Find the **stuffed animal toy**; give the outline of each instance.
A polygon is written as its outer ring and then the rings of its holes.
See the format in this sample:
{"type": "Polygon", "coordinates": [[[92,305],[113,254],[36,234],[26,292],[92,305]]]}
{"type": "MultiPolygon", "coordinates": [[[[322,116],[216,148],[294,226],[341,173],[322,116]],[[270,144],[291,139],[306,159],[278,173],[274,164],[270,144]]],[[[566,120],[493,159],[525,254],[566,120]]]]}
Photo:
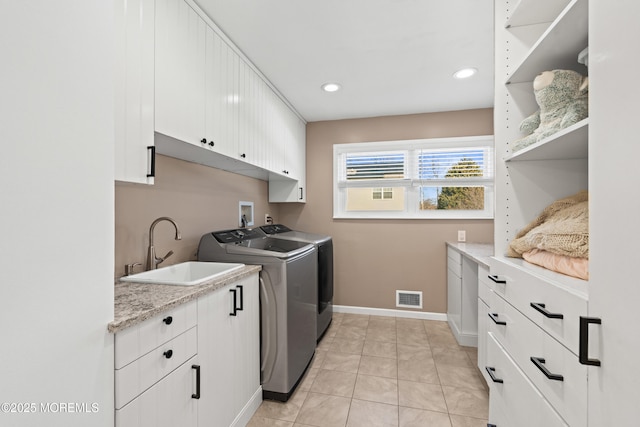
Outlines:
{"type": "Polygon", "coordinates": [[[535,98],[540,108],[532,115],[524,119],[520,125],[520,130],[528,134],[528,136],[515,141],[513,145],[513,152],[520,150],[580,121],[588,116],[588,78],[572,70],[554,70],[543,72],[535,78],[533,84],[535,98]]]}

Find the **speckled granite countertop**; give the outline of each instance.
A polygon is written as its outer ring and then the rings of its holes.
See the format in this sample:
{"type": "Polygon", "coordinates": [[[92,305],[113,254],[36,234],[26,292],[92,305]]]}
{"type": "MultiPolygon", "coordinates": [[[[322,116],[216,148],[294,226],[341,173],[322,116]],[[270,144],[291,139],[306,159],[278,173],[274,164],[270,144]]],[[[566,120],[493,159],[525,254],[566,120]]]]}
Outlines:
{"type": "Polygon", "coordinates": [[[487,268],[489,268],[489,258],[493,256],[494,252],[494,243],[474,243],[446,242],[446,245],[459,252],[487,268]]]}
{"type": "Polygon", "coordinates": [[[108,324],[108,331],[114,333],[130,327],[171,308],[185,303],[260,271],[263,268],[259,265],[247,265],[241,270],[196,286],[180,286],[156,284],[132,283],[116,281],[115,289],[114,320],[108,324]]]}

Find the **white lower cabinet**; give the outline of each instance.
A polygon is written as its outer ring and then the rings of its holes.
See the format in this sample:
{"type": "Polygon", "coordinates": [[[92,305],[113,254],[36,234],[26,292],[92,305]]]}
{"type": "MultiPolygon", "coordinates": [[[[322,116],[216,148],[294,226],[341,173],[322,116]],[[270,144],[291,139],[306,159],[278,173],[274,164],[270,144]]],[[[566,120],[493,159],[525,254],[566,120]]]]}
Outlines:
{"type": "Polygon", "coordinates": [[[260,357],[258,272],[218,289],[115,334],[115,427],[244,427],[262,402],[262,390],[260,384],[260,357]]]}
{"type": "Polygon", "coordinates": [[[491,291],[484,278],[487,278],[489,273],[487,269],[483,266],[479,265],[478,268],[478,354],[477,365],[480,371],[483,375],[487,384],[491,381],[485,368],[487,365],[487,335],[490,321],[489,300],[491,291]]]}
{"type": "Polygon", "coordinates": [[[543,270],[515,260],[493,257],[491,261],[491,274],[486,282],[480,282],[479,307],[486,303],[487,317],[486,339],[487,343],[485,374],[490,385],[490,420],[492,424],[526,426],[554,425],[587,426],[588,378],[588,367],[579,362],[578,353],[579,342],[578,331],[578,319],[586,313],[586,297],[581,291],[580,283],[567,278],[548,277],[543,270]]]}
{"type": "Polygon", "coordinates": [[[245,426],[261,402],[260,368],[259,304],[258,273],[204,296],[198,300],[198,329],[199,357],[203,364],[202,377],[202,392],[199,409],[199,425],[211,427],[245,426]]]}
{"type": "Polygon", "coordinates": [[[489,381],[490,391],[490,413],[489,424],[498,427],[559,427],[567,425],[559,415],[544,398],[498,342],[490,332],[487,336],[487,365],[485,369],[493,378],[489,381]]]}
{"type": "Polygon", "coordinates": [[[459,344],[465,346],[477,346],[478,330],[478,264],[454,249],[447,248],[448,259],[447,264],[448,268],[447,273],[447,319],[454,335],[459,344]]]}

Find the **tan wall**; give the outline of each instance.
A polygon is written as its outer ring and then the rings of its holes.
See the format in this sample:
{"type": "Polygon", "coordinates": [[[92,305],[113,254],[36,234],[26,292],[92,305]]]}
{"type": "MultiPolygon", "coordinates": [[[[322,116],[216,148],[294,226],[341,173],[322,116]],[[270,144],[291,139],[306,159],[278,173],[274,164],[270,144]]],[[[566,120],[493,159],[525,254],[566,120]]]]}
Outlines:
{"type": "Polygon", "coordinates": [[[493,220],[332,220],[333,183],[333,144],[373,141],[484,135],[493,134],[493,109],[476,110],[308,123],[307,128],[307,203],[303,205],[281,205],[279,216],[274,217],[276,221],[297,229],[330,235],[334,238],[335,277],[334,304],[343,305],[395,309],[395,289],[423,291],[423,311],[445,313],[446,309],[446,255],[445,242],[457,240],[457,230],[466,230],[468,242],[493,242],[493,220]]]}
{"type": "MultiPolygon", "coordinates": [[[[278,204],[268,204],[268,183],[263,181],[163,156],[157,156],[155,185],[151,186],[115,183],[115,278],[124,275],[124,265],[135,262],[145,263],[148,244],[149,227],[156,218],[163,216],[172,217],[179,225],[182,235],[182,241],[174,241],[174,228],[169,222],[161,222],[155,227],[154,243],[159,256],[163,256],[171,249],[175,253],[162,266],[194,259],[201,235],[211,231],[239,227],[239,201],[254,201],[255,225],[262,225],[265,213],[278,216],[278,204]]],[[[142,271],[141,266],[135,271],[142,271]]]]}

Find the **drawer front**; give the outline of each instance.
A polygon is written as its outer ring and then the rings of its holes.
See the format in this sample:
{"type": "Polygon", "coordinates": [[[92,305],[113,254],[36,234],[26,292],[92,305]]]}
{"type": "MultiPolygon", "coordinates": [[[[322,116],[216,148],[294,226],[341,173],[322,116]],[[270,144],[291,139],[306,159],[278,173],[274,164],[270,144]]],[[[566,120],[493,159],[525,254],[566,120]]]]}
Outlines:
{"type": "Polygon", "coordinates": [[[490,271],[482,266],[478,265],[478,297],[488,305],[489,303],[489,296],[490,292],[492,292],[488,277],[490,271]]]}
{"type": "Polygon", "coordinates": [[[198,400],[192,396],[197,390],[197,379],[193,366],[198,364],[198,357],[193,357],[143,393],[123,408],[115,410],[115,427],[157,427],[168,426],[193,427],[197,426],[198,400]]]}
{"type": "Polygon", "coordinates": [[[462,277],[462,255],[458,252],[447,247],[447,252],[448,256],[447,259],[447,265],[450,275],[452,271],[457,277],[462,277]]]}
{"type": "Polygon", "coordinates": [[[195,300],[188,303],[178,306],[174,308],[115,334],[115,368],[119,369],[132,362],[147,353],[186,331],[196,325],[197,321],[197,306],[195,300]]]}
{"type": "Polygon", "coordinates": [[[577,356],[579,351],[579,317],[587,315],[587,302],[586,298],[555,284],[551,283],[528,272],[517,265],[492,258],[491,263],[491,275],[506,283],[497,283],[491,280],[491,289],[502,297],[535,323],[567,347],[577,356]],[[558,319],[554,316],[563,316],[558,319]],[[532,304],[539,308],[534,308],[532,304]],[[546,315],[541,312],[546,311],[546,315]]]}
{"type": "Polygon", "coordinates": [[[193,327],[184,333],[148,353],[122,368],[115,370],[115,397],[116,409],[120,409],[129,402],[181,365],[186,361],[197,354],[197,327],[193,327]]]}
{"type": "Polygon", "coordinates": [[[514,308],[494,292],[490,301],[491,311],[488,317],[488,329],[493,337],[506,351],[512,359],[561,416],[572,425],[587,425],[587,367],[578,363],[578,358],[562,345],[514,308]],[[548,378],[541,369],[547,369],[552,377],[556,375],[561,375],[563,380],[548,378]],[[530,358],[537,358],[538,367],[530,358]]]}
{"type": "Polygon", "coordinates": [[[492,373],[498,383],[490,379],[490,406],[489,423],[494,424],[498,427],[538,427],[542,426],[567,427],[561,416],[553,409],[495,339],[490,332],[487,339],[487,366],[493,369],[492,373]]]}

